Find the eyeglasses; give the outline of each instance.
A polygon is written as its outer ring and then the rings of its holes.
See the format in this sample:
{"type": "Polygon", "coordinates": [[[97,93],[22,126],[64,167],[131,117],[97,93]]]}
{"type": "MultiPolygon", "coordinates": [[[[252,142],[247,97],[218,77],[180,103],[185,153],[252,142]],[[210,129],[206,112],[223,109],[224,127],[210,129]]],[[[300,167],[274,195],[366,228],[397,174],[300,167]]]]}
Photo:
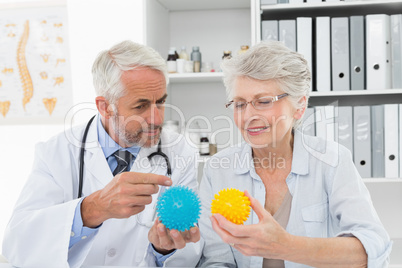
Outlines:
{"type": "Polygon", "coordinates": [[[273,105],[273,103],[289,95],[287,92],[283,94],[272,97],[273,96],[268,96],[262,97],[251,101],[245,102],[247,101],[235,101],[233,100],[229,102],[225,105],[227,107],[225,108],[233,107],[234,110],[239,111],[243,111],[250,102],[256,110],[263,110],[271,108],[273,105]]]}

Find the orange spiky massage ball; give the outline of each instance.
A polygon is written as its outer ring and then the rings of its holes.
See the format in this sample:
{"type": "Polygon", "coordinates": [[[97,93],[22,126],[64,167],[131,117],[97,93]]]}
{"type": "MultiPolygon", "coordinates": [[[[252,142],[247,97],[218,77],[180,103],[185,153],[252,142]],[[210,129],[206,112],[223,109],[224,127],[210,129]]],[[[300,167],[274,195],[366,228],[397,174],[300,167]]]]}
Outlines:
{"type": "Polygon", "coordinates": [[[249,217],[251,208],[250,205],[251,204],[249,198],[241,191],[236,189],[228,188],[219,191],[218,194],[214,195],[215,199],[211,202],[211,210],[212,214],[218,213],[224,216],[228,220],[236,224],[242,225],[249,217]]]}

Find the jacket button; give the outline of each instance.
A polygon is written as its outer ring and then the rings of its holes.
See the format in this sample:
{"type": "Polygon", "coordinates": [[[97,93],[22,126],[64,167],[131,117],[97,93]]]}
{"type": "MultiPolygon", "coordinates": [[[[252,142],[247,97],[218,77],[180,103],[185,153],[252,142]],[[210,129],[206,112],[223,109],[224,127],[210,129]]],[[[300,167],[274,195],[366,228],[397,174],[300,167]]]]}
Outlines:
{"type": "Polygon", "coordinates": [[[108,250],[107,255],[110,257],[114,257],[116,254],[116,249],[114,248],[112,248],[108,250]]]}

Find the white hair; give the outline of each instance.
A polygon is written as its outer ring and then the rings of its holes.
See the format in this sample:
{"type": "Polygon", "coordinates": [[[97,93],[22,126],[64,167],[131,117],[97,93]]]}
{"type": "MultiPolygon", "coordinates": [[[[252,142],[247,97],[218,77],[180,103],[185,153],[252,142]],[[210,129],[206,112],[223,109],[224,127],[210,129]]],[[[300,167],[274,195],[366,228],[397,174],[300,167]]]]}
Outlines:
{"type": "MultiPolygon", "coordinates": [[[[275,80],[283,91],[289,94],[288,98],[294,107],[298,109],[307,107],[310,89],[311,74],[306,61],[302,55],[287,48],[282,42],[274,41],[263,41],[252,47],[245,53],[235,56],[230,59],[224,59],[221,65],[224,75],[224,82],[228,100],[232,100],[234,93],[234,83],[238,77],[249,77],[258,80],[264,81],[271,80],[275,80]],[[306,97],[306,102],[301,102],[302,97],[306,97]]],[[[293,122],[293,128],[297,128],[301,123],[302,118],[293,122]]]]}
{"type": "Polygon", "coordinates": [[[160,54],[150,47],[146,46],[127,40],[115,45],[108,50],[104,50],[99,54],[94,62],[92,69],[93,81],[94,87],[97,95],[105,97],[113,105],[117,100],[123,96],[124,92],[124,87],[121,81],[121,77],[124,71],[128,71],[138,68],[150,68],[161,72],[164,76],[167,84],[169,80],[165,61],[160,55],[160,54]]]}

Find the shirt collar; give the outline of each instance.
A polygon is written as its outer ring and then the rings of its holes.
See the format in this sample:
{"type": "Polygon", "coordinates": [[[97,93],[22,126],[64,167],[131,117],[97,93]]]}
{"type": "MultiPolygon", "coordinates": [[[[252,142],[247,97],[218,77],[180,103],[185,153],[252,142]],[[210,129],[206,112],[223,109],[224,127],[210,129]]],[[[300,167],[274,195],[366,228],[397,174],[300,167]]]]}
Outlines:
{"type": "MultiPolygon", "coordinates": [[[[305,175],[309,173],[309,155],[308,151],[304,147],[305,145],[302,133],[295,129],[294,134],[293,154],[292,161],[291,173],[302,175],[305,175]]],[[[243,142],[241,151],[240,156],[243,157],[249,157],[250,160],[247,165],[235,167],[235,173],[240,174],[244,174],[251,171],[254,167],[252,157],[252,149],[250,145],[245,142],[243,142]]]]}
{"type": "Polygon", "coordinates": [[[305,175],[309,173],[309,153],[305,148],[306,144],[304,138],[304,136],[300,131],[296,130],[294,132],[294,141],[293,150],[292,165],[291,172],[297,174],[301,175],[305,175]]]}
{"type": "Polygon", "coordinates": [[[101,121],[101,117],[99,114],[98,119],[97,126],[98,140],[105,156],[105,158],[107,158],[112,155],[116,151],[121,149],[129,151],[136,158],[138,154],[141,148],[142,147],[136,146],[129,147],[127,148],[123,148],[112,139],[106,131],[101,121]]]}
{"type": "Polygon", "coordinates": [[[241,162],[245,164],[240,165],[236,165],[234,166],[234,170],[236,174],[244,174],[248,172],[250,172],[251,169],[254,169],[254,167],[252,155],[252,150],[251,146],[247,143],[243,141],[241,145],[241,147],[240,154],[236,157],[240,158],[241,162]]]}

